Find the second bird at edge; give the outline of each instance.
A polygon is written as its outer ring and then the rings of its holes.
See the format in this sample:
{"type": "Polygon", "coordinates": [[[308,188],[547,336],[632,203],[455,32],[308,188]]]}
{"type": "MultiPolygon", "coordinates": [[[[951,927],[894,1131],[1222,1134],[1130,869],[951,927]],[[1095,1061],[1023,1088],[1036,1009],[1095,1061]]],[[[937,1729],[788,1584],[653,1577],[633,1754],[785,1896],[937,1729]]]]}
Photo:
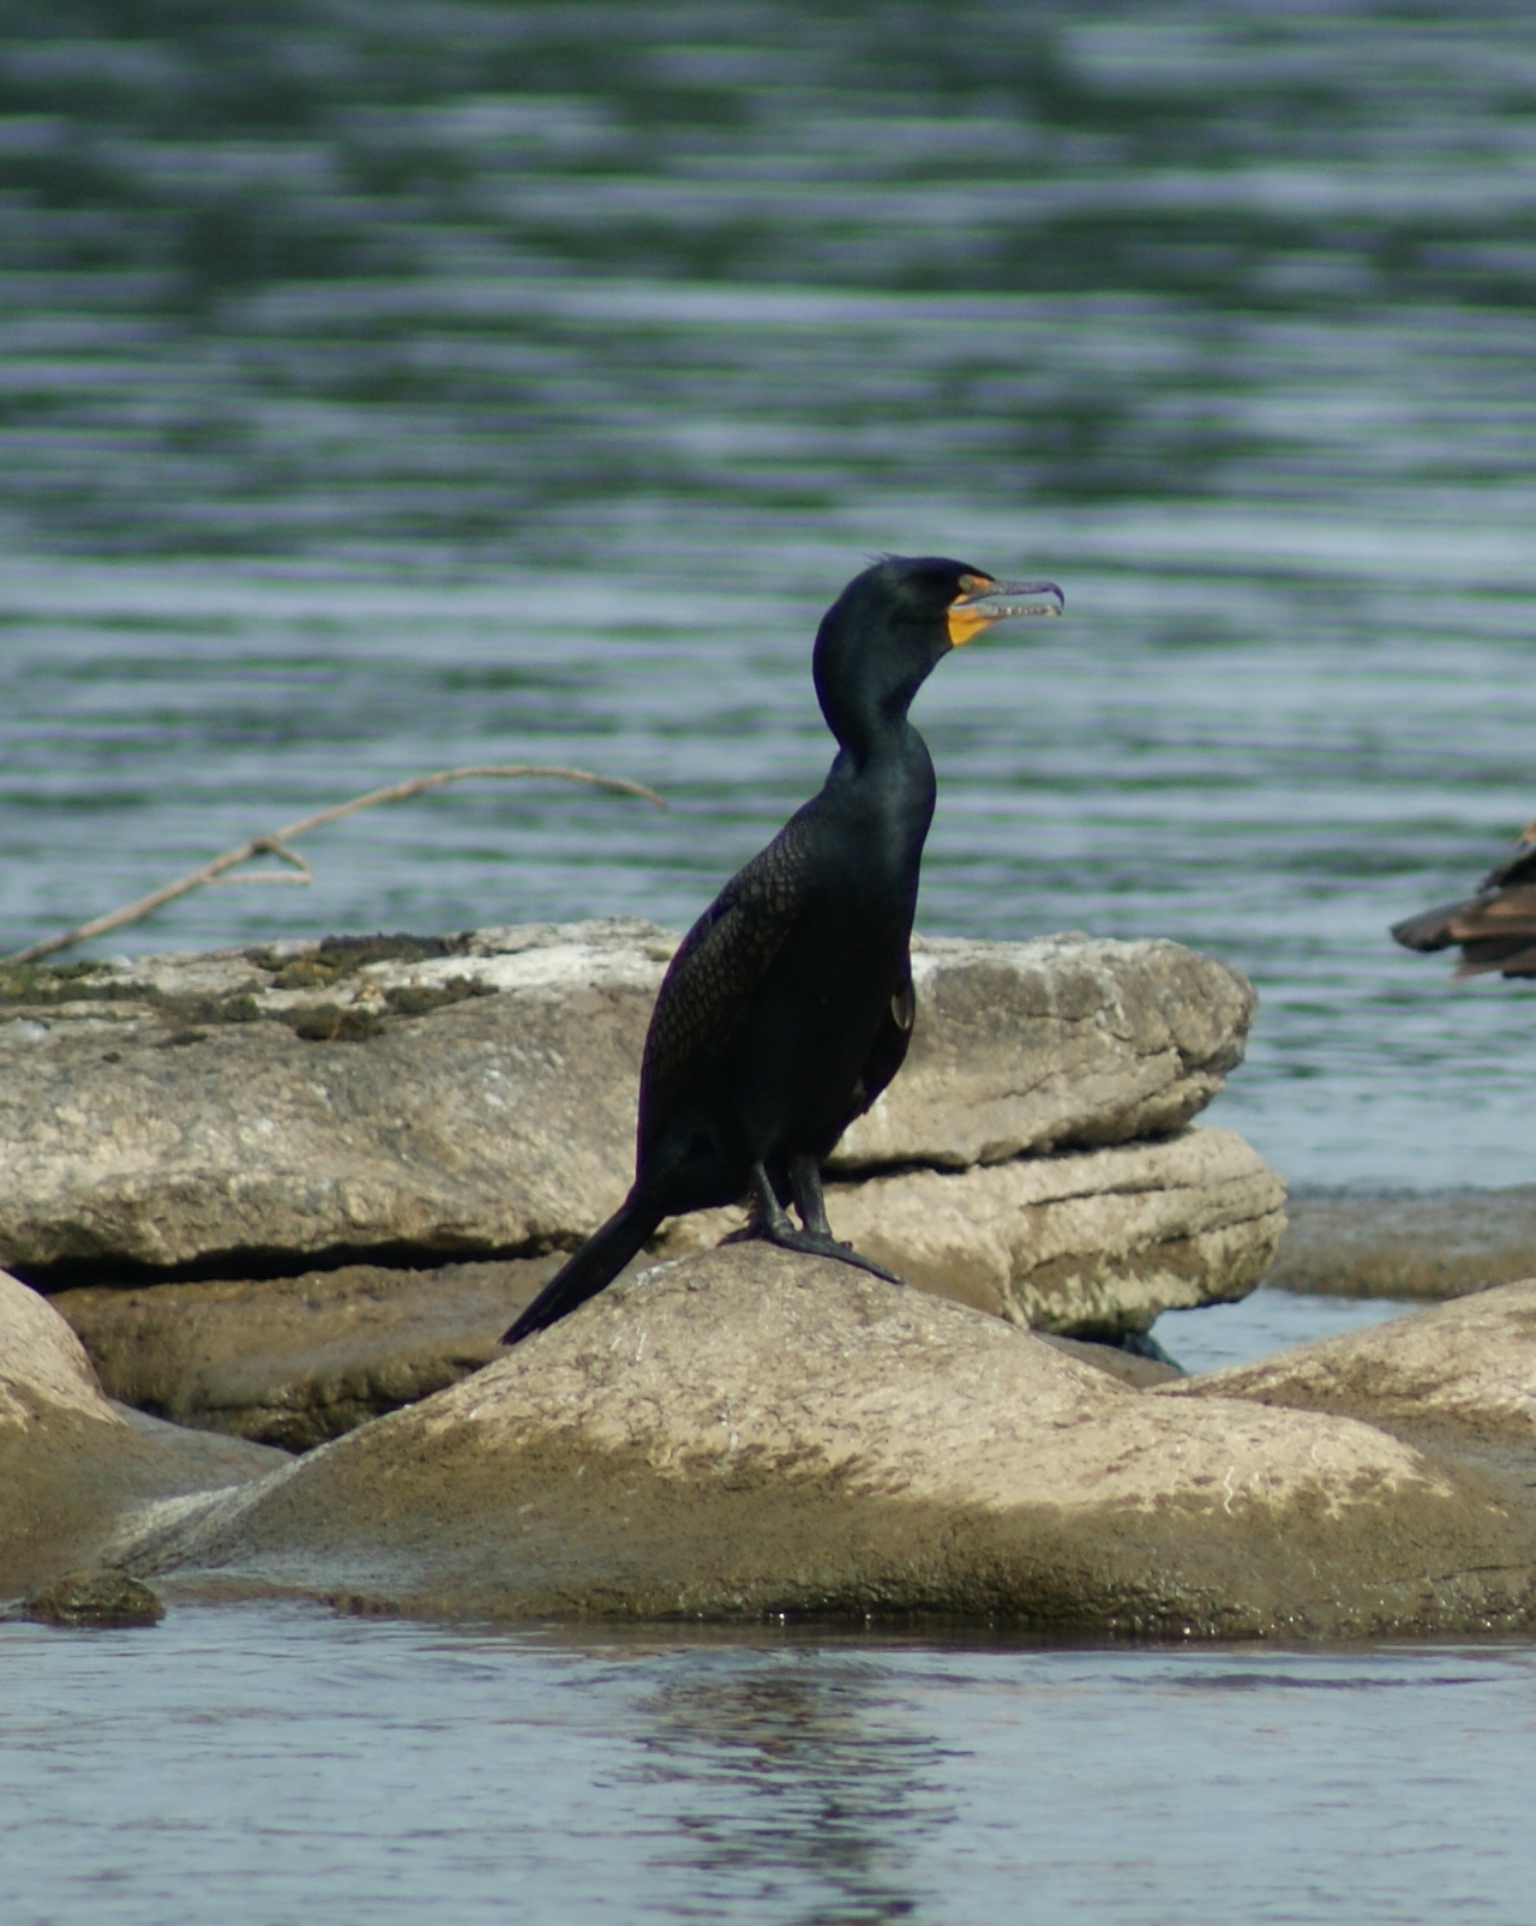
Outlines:
{"type": "Polygon", "coordinates": [[[1390,933],[1403,946],[1419,951],[1436,951],[1459,944],[1463,959],[1454,974],[1457,979],[1497,972],[1508,978],[1536,977],[1536,824],[1535,820],[1522,831],[1513,854],[1483,877],[1474,895],[1420,913],[1391,926],[1390,933]]]}
{"type": "Polygon", "coordinates": [[[832,1236],[823,1200],[821,1166],[848,1125],[876,1100],[905,1059],[915,1010],[909,950],[922,854],[935,803],[935,777],[926,744],[907,718],[911,701],[941,658],[999,620],[1061,614],[1062,593],[1052,582],[1004,582],[952,559],[889,556],[852,580],[821,621],[812,657],[816,697],[839,748],[823,787],[725,887],[684,938],[661,984],[642,1055],[635,1183],[622,1204],[521,1312],[502,1341],[511,1345],[559,1320],[610,1283],[666,1217],[752,1199],[747,1236],[836,1259],[901,1282],[832,1236]]]}

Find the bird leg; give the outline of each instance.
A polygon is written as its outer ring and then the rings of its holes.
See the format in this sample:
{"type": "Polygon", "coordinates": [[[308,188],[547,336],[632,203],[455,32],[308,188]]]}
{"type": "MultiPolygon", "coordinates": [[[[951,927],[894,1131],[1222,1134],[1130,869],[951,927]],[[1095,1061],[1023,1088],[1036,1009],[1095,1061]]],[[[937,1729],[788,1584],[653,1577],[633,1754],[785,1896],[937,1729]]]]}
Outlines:
{"type": "Polygon", "coordinates": [[[795,1203],[805,1229],[819,1236],[833,1237],[825,1206],[820,1161],[812,1155],[800,1154],[790,1160],[789,1179],[795,1203]]]}
{"type": "Polygon", "coordinates": [[[764,1240],[787,1249],[834,1259],[865,1271],[895,1285],[903,1285],[905,1280],[854,1250],[852,1246],[833,1237],[826,1215],[818,1161],[809,1155],[793,1158],[790,1167],[791,1187],[805,1227],[798,1230],[779,1201],[762,1162],[753,1164],[751,1174],[753,1209],[750,1224],[724,1241],[764,1240]]]}

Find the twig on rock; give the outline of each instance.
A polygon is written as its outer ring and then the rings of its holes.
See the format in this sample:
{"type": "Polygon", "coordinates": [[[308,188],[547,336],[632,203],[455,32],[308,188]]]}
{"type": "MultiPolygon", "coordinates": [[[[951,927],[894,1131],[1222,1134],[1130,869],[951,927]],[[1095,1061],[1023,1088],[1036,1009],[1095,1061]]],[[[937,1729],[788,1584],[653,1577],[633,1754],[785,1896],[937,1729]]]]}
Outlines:
{"type": "Polygon", "coordinates": [[[262,872],[242,878],[226,877],[224,873],[263,854],[271,854],[300,873],[281,880],[306,883],[313,879],[308,863],[286,846],[295,837],[370,807],[408,799],[446,784],[473,779],[542,777],[566,780],[649,801],[665,809],[665,799],[644,785],[565,766],[507,764],[472,766],[434,772],[376,790],[312,814],[262,836],[252,838],[134,902],[1,958],[0,965],[26,964],[137,921],[198,888],[222,881],[278,881],[276,872],[262,872]]]}

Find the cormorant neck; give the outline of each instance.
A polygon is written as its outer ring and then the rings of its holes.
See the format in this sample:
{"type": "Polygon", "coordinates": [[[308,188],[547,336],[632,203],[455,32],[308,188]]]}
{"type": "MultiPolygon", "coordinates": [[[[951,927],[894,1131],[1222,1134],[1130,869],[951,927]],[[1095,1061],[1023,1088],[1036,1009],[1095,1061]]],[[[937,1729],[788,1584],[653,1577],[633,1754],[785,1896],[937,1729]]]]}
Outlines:
{"type": "Polygon", "coordinates": [[[813,676],[818,700],[828,726],[855,767],[904,749],[914,734],[907,719],[909,706],[931,671],[952,646],[940,606],[909,591],[893,561],[866,572],[847,588],[820,623],[813,653],[813,676]]]}
{"type": "Polygon", "coordinates": [[[858,768],[870,762],[902,753],[918,735],[907,715],[914,690],[886,703],[846,704],[821,703],[823,714],[844,755],[858,768]]]}
{"type": "Polygon", "coordinates": [[[916,733],[908,718],[909,707],[935,663],[931,660],[910,666],[905,677],[890,673],[894,665],[882,661],[877,654],[827,651],[819,654],[814,665],[816,691],[824,719],[845,754],[858,766],[885,755],[899,753],[916,733]]]}

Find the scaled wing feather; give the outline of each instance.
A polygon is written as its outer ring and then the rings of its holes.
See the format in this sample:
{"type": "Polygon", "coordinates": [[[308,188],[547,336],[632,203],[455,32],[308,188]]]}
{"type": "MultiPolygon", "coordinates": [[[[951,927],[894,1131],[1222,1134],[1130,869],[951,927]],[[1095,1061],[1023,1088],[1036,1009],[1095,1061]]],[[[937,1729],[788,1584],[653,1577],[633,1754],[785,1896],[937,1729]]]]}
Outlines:
{"type": "Polygon", "coordinates": [[[723,1047],[761,980],[790,935],[803,906],[810,867],[803,858],[813,832],[814,808],[808,804],[727,886],[690,931],[671,962],[657,998],[642,1062],[640,1097],[640,1135],[643,1146],[663,1127],[684,1094],[695,1084],[701,1066],[723,1047]]]}

